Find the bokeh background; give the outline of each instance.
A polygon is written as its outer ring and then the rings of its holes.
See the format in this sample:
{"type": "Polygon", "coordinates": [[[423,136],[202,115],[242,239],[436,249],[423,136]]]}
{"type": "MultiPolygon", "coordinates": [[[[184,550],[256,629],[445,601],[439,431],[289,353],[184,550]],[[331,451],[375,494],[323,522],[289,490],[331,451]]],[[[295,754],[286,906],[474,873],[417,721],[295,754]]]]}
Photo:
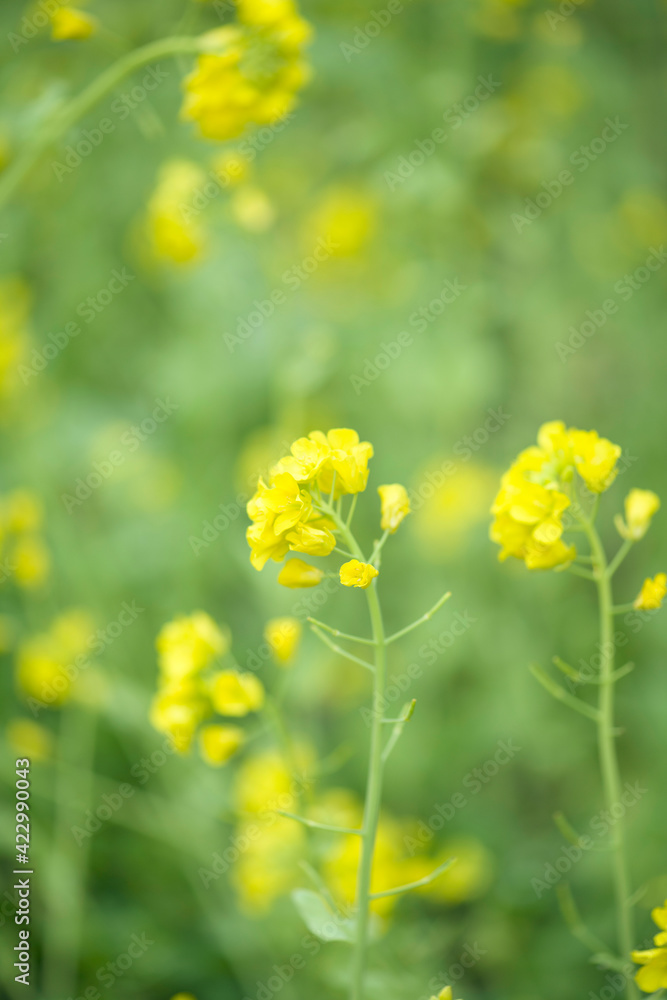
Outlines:
{"type": "MultiPolygon", "coordinates": [[[[397,481],[414,489],[415,509],[386,550],[380,589],[388,622],[399,628],[451,590],[440,616],[391,650],[392,673],[421,668],[408,693],[418,705],[387,770],[386,810],[401,852],[408,832],[461,792],[467,800],[425,846],[434,857],[456,843],[466,870],[444,890],[402,899],[386,918],[372,955],[368,997],[426,998],[450,981],[465,1000],[550,1000],[597,995],[606,980],[562,921],[554,889],[537,894],[533,882],[561,857],[566,842],[551,818],[559,808],[583,831],[601,808],[593,727],[550,700],[527,671],[557,653],[575,664],[596,653],[595,601],[591,586],[566,574],[528,574],[521,565],[499,565],[488,537],[488,509],[501,472],[547,418],[598,431],[623,446],[626,470],[605,499],[602,517],[610,549],[615,545],[612,518],[631,484],[665,494],[665,270],[636,271],[666,241],[664,5],[648,0],[568,3],[412,0],[388,18],[386,5],[308,0],[301,9],[317,32],[309,54],[315,72],[292,120],[196,216],[192,260],[173,260],[151,236],[159,179],[177,159],[180,202],[237,143],[205,143],[178,117],[180,84],[191,59],[164,61],[165,81],[123,117],[110,106],[136,79],[93,111],[34,170],[1,217],[2,552],[2,890],[2,995],[65,1000],[95,986],[102,996],[165,1000],[186,989],[200,1000],[340,997],[347,945],[333,942],[310,956],[288,889],[309,883],[290,855],[265,906],[248,905],[246,855],[205,889],[200,873],[238,832],[239,768],[276,744],[269,729],[240,761],[217,771],[193,754],[170,758],[142,781],[141,763],[165,742],[147,721],[157,675],[154,640],[165,620],[201,608],[230,629],[241,666],[262,646],[266,619],[303,612],[300,594],[279,588],[273,563],[260,575],[249,565],[243,505],[257,478],[294,438],[314,428],[353,427],[375,446],[369,488],[357,507],[360,535],[368,544],[378,530],[377,484],[397,481]],[[27,989],[12,983],[13,780],[16,755],[32,757],[34,985],[27,989]],[[74,644],[98,628],[111,638],[85,663],[64,702],[34,714],[17,679],[26,655],[54,657],[53,642],[74,644]],[[53,165],[108,113],[116,126],[101,145],[59,177],[53,165]],[[79,845],[72,831],[128,782],[134,794],[79,845]],[[475,792],[469,774],[492,760],[502,739],[521,749],[475,792]],[[133,934],[153,941],[129,967],[102,984],[97,972],[126,953],[133,934]],[[123,461],[87,493],[79,485],[118,449],[123,461]],[[278,289],[285,299],[245,337],[243,324],[278,289]],[[264,985],[297,952],[308,959],[290,981],[264,985]],[[310,274],[308,257],[327,238],[336,245],[310,274]],[[128,627],[114,627],[124,603],[140,609],[128,627]],[[50,347],[73,321],[81,330],[54,353],[50,347]],[[104,294],[115,270],[127,276],[119,294],[104,294]],[[464,973],[458,961],[468,947],[483,952],[464,973]],[[429,139],[439,127],[446,136],[430,153],[429,139]],[[149,423],[161,402],[168,418],[149,423]],[[573,178],[558,194],[563,169],[573,178]]],[[[54,44],[43,29],[15,51],[9,37],[39,8],[5,0],[0,11],[3,160],[7,165],[67,93],[74,93],[127,46],[220,25],[224,8],[184,0],[90,1],[105,30],[89,41],[54,44]]],[[[666,621],[658,615],[628,632],[625,654],[638,668],[619,688],[623,778],[648,790],[627,814],[635,885],[647,887],[638,904],[638,944],[650,934],[648,910],[666,895],[664,718],[666,621]]],[[[284,706],[294,738],[317,772],[317,795],[364,792],[366,679],[307,634],[288,673],[260,656],[259,675],[269,690],[285,683],[284,706]]],[[[602,937],[613,935],[607,855],[596,852],[565,875],[590,926],[602,937]]],[[[659,515],[649,537],[619,572],[619,599],[631,601],[644,577],[665,568],[666,520],[659,515]]],[[[365,628],[364,601],[357,592],[331,596],[318,615],[351,631],[365,628]]],[[[337,849],[332,839],[304,836],[295,849],[321,869],[337,849]]],[[[278,869],[284,844],[266,848],[278,869]]]]}

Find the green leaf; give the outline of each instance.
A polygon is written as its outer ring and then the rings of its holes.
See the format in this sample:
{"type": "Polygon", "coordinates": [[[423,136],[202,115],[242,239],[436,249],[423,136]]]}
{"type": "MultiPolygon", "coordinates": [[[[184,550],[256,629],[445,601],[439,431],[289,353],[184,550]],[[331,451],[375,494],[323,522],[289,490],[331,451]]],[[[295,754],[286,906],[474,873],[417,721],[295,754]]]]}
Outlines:
{"type": "Polygon", "coordinates": [[[309,930],[321,940],[326,942],[337,941],[353,942],[355,938],[355,927],[354,922],[336,915],[327,902],[320,894],[308,889],[297,889],[292,892],[292,898],[299,913],[309,930]]]}

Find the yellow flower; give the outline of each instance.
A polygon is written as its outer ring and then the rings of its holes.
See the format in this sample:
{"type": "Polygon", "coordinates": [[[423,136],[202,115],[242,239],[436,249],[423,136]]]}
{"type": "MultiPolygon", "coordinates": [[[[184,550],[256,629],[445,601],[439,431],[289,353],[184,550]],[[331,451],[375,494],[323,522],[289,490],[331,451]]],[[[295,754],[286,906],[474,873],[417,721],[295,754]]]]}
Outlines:
{"type": "Polygon", "coordinates": [[[247,179],[250,169],[249,160],[238,152],[230,150],[215,157],[212,163],[213,169],[216,174],[225,187],[231,187],[236,185],[247,179]]]}
{"type": "Polygon", "coordinates": [[[283,617],[270,620],[265,627],[264,635],[278,664],[284,666],[289,665],[294,658],[298,647],[302,632],[302,627],[299,621],[292,617],[283,617]]]}
{"type": "Polygon", "coordinates": [[[163,165],[160,171],[156,188],[148,203],[146,222],[146,228],[153,255],[157,258],[177,264],[187,264],[200,256],[205,244],[205,231],[197,219],[188,217],[184,211],[191,202],[196,191],[206,180],[205,174],[197,164],[186,160],[170,160],[163,165]]]}
{"type": "Polygon", "coordinates": [[[446,986],[435,996],[432,997],[431,1000],[452,1000],[453,996],[452,987],[450,986],[446,986]]]}
{"type": "Polygon", "coordinates": [[[300,864],[305,854],[306,838],[304,827],[288,818],[274,815],[270,823],[258,825],[252,822],[247,827],[240,825],[238,835],[240,841],[248,845],[243,851],[232,870],[232,882],[239,896],[242,907],[251,914],[265,913],[277,899],[288,895],[290,891],[302,882],[303,874],[300,864]]]}
{"type": "Polygon", "coordinates": [[[407,491],[402,485],[397,484],[378,486],[378,491],[381,501],[381,530],[394,533],[410,511],[410,502],[407,491]]]}
{"type": "Polygon", "coordinates": [[[661,932],[654,936],[655,948],[643,951],[636,951],[632,953],[632,960],[644,967],[637,971],[635,978],[637,983],[644,992],[651,993],[667,986],[667,943],[667,900],[664,907],[655,908],[652,912],[652,917],[661,932]]]}
{"type": "Polygon", "coordinates": [[[575,468],[590,491],[597,493],[603,492],[611,485],[617,474],[616,464],[621,454],[621,448],[606,439],[602,438],[595,431],[585,432],[571,428],[569,435],[574,461],[575,468]]]}
{"type": "Polygon", "coordinates": [[[492,856],[483,843],[473,838],[459,838],[448,842],[441,847],[435,859],[428,859],[429,870],[433,870],[451,858],[456,858],[454,864],[429,885],[420,890],[423,894],[451,905],[457,905],[480,897],[488,888],[492,880],[494,867],[492,856]]]}
{"type": "Polygon", "coordinates": [[[653,517],[660,507],[660,501],[657,495],[651,491],[638,489],[632,489],[625,499],[625,520],[618,514],[615,521],[618,532],[623,538],[634,541],[640,540],[647,532],[653,517]]]}
{"type": "Polygon", "coordinates": [[[663,573],[659,573],[653,579],[649,578],[645,580],[640,592],[634,602],[634,607],[639,610],[655,610],[661,607],[662,602],[667,592],[667,574],[663,573]]]}
{"type": "Polygon", "coordinates": [[[170,736],[176,749],[182,753],[189,750],[199,725],[211,712],[210,703],[202,684],[189,678],[164,684],[154,698],[151,706],[149,718],[154,728],[170,736]]]}
{"type": "Polygon", "coordinates": [[[246,536],[251,549],[251,564],[260,571],[269,559],[281,560],[290,550],[314,555],[328,555],[335,546],[335,538],[332,532],[333,522],[318,515],[313,509],[311,495],[288,473],[273,474],[268,486],[260,479],[257,492],[247,504],[249,518],[254,522],[247,530],[246,536]]]}
{"type": "Polygon", "coordinates": [[[19,533],[33,533],[41,527],[43,519],[43,508],[40,499],[34,494],[27,490],[16,490],[7,496],[6,505],[6,513],[7,529],[12,532],[19,533]]]}
{"type": "Polygon", "coordinates": [[[59,706],[69,699],[74,679],[90,664],[86,661],[78,662],[90,648],[93,623],[85,611],[71,610],[54,619],[49,630],[25,640],[18,649],[17,662],[17,683],[26,695],[46,705],[59,706]]]}
{"type": "Polygon", "coordinates": [[[52,27],[51,36],[53,40],[82,40],[86,39],[95,33],[97,25],[96,20],[85,12],[69,6],[58,7],[52,16],[51,21],[52,27]]]}
{"type": "Polygon", "coordinates": [[[23,718],[15,718],[8,721],[6,733],[8,742],[14,753],[19,757],[26,757],[33,761],[43,761],[52,757],[53,739],[51,732],[43,726],[31,720],[23,718]]]}
{"type": "Polygon", "coordinates": [[[222,766],[238,751],[245,741],[245,736],[243,730],[237,726],[221,725],[208,725],[203,727],[199,735],[201,755],[205,762],[213,766],[222,766]]]}
{"type": "Polygon", "coordinates": [[[362,492],[366,488],[368,477],[368,461],[373,455],[373,446],[368,442],[360,442],[358,433],[352,429],[341,428],[331,430],[325,435],[320,431],[311,432],[310,438],[324,446],[328,445],[330,449],[329,458],[319,473],[317,483],[324,494],[329,494],[334,488],[334,497],[362,492]]]}
{"type": "Polygon", "coordinates": [[[193,994],[189,993],[185,993],[181,992],[173,996],[170,1000],[196,1000],[193,994]]]}
{"type": "Polygon", "coordinates": [[[211,698],[214,709],[221,715],[239,717],[260,709],[264,702],[264,689],[261,682],[252,672],[241,673],[231,670],[215,673],[211,679],[211,698]]]}
{"type": "Polygon", "coordinates": [[[16,582],[23,588],[30,589],[42,585],[48,576],[51,562],[49,552],[45,545],[39,537],[26,535],[18,539],[12,550],[12,560],[16,582]]]}
{"type": "Polygon", "coordinates": [[[310,216],[307,225],[309,243],[325,234],[332,249],[332,255],[336,257],[351,257],[362,252],[373,236],[377,226],[377,209],[374,200],[363,192],[341,187],[335,187],[326,192],[321,202],[310,216]]]}
{"type": "Polygon", "coordinates": [[[294,3],[250,2],[245,1],[238,4],[238,26],[216,29],[205,38],[213,50],[199,56],[194,70],[184,83],[185,96],[181,114],[184,119],[196,122],[203,137],[218,140],[226,140],[241,135],[249,124],[270,124],[284,117],[295,106],[297,93],[308,80],[310,72],[302,57],[302,50],[310,39],[312,32],[309,24],[299,16],[294,3]]]}
{"type": "Polygon", "coordinates": [[[364,588],[368,587],[373,579],[379,575],[377,569],[369,564],[354,559],[345,563],[341,566],[339,571],[340,581],[344,586],[351,587],[364,588]]]}
{"type": "Polygon", "coordinates": [[[164,625],[156,639],[160,668],[164,675],[171,678],[183,678],[199,672],[211,662],[214,657],[224,655],[229,647],[229,639],[218,627],[209,615],[202,611],[198,611],[189,616],[181,616],[164,625]]]}
{"type": "Polygon", "coordinates": [[[321,569],[298,558],[290,558],[281,569],[278,575],[278,582],[282,585],[289,588],[307,588],[317,586],[324,577],[324,573],[321,569]]]}

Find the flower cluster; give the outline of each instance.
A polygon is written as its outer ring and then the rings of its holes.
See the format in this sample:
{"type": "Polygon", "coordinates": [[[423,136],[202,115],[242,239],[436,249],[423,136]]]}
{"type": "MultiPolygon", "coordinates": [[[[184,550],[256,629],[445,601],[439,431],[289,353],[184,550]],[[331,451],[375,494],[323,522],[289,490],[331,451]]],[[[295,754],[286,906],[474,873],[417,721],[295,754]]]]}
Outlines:
{"type": "MultiPolygon", "coordinates": [[[[321,556],[329,555],[335,546],[335,522],[321,512],[318,501],[323,493],[335,500],[347,494],[357,494],[365,489],[368,477],[368,462],[374,453],[370,442],[360,442],[358,433],[348,429],[334,429],[325,434],[317,430],[292,443],[290,455],[283,457],[271,471],[268,484],[260,479],[257,491],[247,505],[248,514],[253,524],[248,528],[247,537],[251,550],[251,563],[260,571],[269,559],[282,560],[289,551],[321,556]]],[[[286,586],[302,586],[294,581],[299,575],[289,570],[286,586]]]]}
{"type": "Polygon", "coordinates": [[[159,688],[152,704],[150,716],[153,726],[170,737],[179,753],[189,750],[197,733],[201,755],[210,765],[223,765],[245,742],[245,731],[237,725],[207,721],[215,714],[228,718],[239,718],[261,709],[264,702],[264,687],[254,674],[239,671],[235,666],[229,669],[212,669],[214,662],[229,656],[230,639],[204,611],[197,611],[191,615],[177,618],[163,626],[156,640],[160,673],[159,688]]]}
{"type": "Polygon", "coordinates": [[[647,993],[652,993],[663,988],[667,987],[667,900],[665,906],[653,909],[652,918],[661,931],[654,938],[655,948],[642,951],[636,951],[632,953],[632,960],[643,967],[637,972],[635,979],[640,988],[647,993]]]}
{"type": "Polygon", "coordinates": [[[72,685],[82,668],[82,659],[93,646],[93,621],[86,611],[72,609],[58,616],[47,631],[28,638],[19,646],[17,658],[17,684],[26,696],[42,705],[57,707],[68,701],[72,694],[72,685]]]}
{"type": "Polygon", "coordinates": [[[563,541],[562,535],[565,529],[564,514],[571,506],[576,474],[590,493],[600,494],[610,486],[617,473],[617,463],[621,453],[620,447],[601,437],[594,431],[568,430],[562,422],[554,421],[540,427],[537,445],[525,449],[501,479],[501,488],[491,508],[495,518],[491,528],[491,539],[501,546],[500,559],[504,560],[510,556],[523,560],[528,569],[547,569],[566,566],[576,557],[576,547],[563,541]]]}
{"type": "Polygon", "coordinates": [[[41,535],[43,514],[41,502],[34,494],[26,490],[16,490],[0,500],[0,547],[6,572],[10,572],[16,583],[22,588],[29,589],[38,587],[44,583],[49,573],[51,561],[49,553],[41,535]]]}
{"type": "Polygon", "coordinates": [[[217,140],[226,140],[241,135],[248,124],[267,125],[284,118],[294,106],[297,93],[308,81],[311,72],[301,53],[313,34],[309,23],[299,16],[294,0],[237,0],[238,24],[218,29],[209,34],[212,51],[204,53],[198,58],[195,70],[185,81],[185,98],[182,110],[182,117],[196,122],[203,137],[217,140]]]}

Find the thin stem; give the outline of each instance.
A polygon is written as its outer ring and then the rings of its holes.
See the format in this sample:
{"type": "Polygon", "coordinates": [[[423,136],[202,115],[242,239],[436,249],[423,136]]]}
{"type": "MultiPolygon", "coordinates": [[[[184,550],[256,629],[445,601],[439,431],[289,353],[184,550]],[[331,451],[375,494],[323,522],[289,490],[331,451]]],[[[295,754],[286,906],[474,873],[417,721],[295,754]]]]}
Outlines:
{"type": "Polygon", "coordinates": [[[347,529],[349,530],[351,525],[354,514],[356,507],[358,496],[358,494],[354,494],[351,503],[347,519],[346,524],[347,529]]]}
{"type": "Polygon", "coordinates": [[[451,596],[451,592],[446,592],[430,610],[409,625],[395,633],[386,639],[387,646],[412,631],[429,620],[444,604],[451,596]]]}
{"type": "MultiPolygon", "coordinates": [[[[614,676],[614,643],[613,602],[610,570],[620,564],[619,554],[627,547],[622,546],[611,566],[607,565],[606,556],[599,535],[592,522],[585,522],[593,556],[600,570],[597,582],[600,613],[600,653],[602,660],[600,671],[598,742],[606,808],[611,811],[616,810],[621,794],[621,784],[615,743],[614,704],[615,685],[614,676]]],[[[629,902],[631,893],[628,869],[625,853],[625,838],[623,821],[619,820],[616,826],[615,842],[613,846],[613,869],[616,905],[618,943],[621,957],[626,961],[632,949],[634,936],[632,911],[629,902]]],[[[637,1000],[638,994],[633,980],[629,979],[626,986],[627,1000],[637,1000]]]]}
{"type": "Polygon", "coordinates": [[[275,813],[298,822],[307,827],[341,834],[362,836],[362,830],[352,828],[340,827],[312,820],[284,810],[278,809],[275,813]]]}
{"type": "Polygon", "coordinates": [[[428,875],[417,880],[392,889],[372,894],[369,899],[374,900],[403,893],[428,885],[434,881],[450,867],[456,860],[456,858],[450,858],[428,875]]]}
{"type": "Polygon", "coordinates": [[[311,624],[315,625],[335,636],[360,643],[362,644],[374,646],[375,644],[372,639],[361,637],[343,632],[335,628],[312,617],[308,617],[307,621],[311,624]]]}
{"type": "Polygon", "coordinates": [[[53,116],[50,122],[41,124],[23,151],[10,165],[0,179],[0,208],[4,207],[45,152],[119,84],[136,70],[153,61],[184,53],[197,53],[203,50],[202,39],[197,37],[180,36],[166,38],[150,43],[123,56],[105,70],[79,94],[66,103],[53,116]]]}
{"type": "Polygon", "coordinates": [[[375,565],[380,556],[383,547],[390,533],[388,530],[385,530],[381,538],[377,543],[374,548],[370,558],[370,564],[375,565]]]}
{"type": "Polygon", "coordinates": [[[612,607],[611,611],[613,615],[618,615],[627,613],[634,610],[634,602],[630,602],[623,605],[617,605],[612,607]]]}
{"type": "Polygon", "coordinates": [[[591,581],[596,581],[597,579],[595,573],[589,571],[581,567],[572,564],[565,570],[575,575],[591,581]]]}
{"type": "Polygon", "coordinates": [[[365,668],[371,672],[375,672],[374,666],[370,663],[356,656],[330,640],[327,635],[321,632],[317,626],[311,624],[311,629],[323,643],[339,655],[365,668]]]}
{"type": "Polygon", "coordinates": [[[626,539],[620,547],[616,554],[610,562],[607,568],[607,572],[609,579],[611,579],[631,549],[634,541],[630,539],[626,539]]]}
{"type": "Polygon", "coordinates": [[[382,721],[384,714],[384,695],[386,679],[386,644],[381,610],[375,582],[365,590],[376,648],[375,659],[375,678],[373,696],[373,717],[364,811],[362,849],[358,875],[356,903],[357,911],[357,935],[353,966],[351,998],[355,1000],[362,1000],[368,941],[368,932],[371,896],[370,891],[374,851],[380,812],[383,770],[382,761],[382,721]]]}

